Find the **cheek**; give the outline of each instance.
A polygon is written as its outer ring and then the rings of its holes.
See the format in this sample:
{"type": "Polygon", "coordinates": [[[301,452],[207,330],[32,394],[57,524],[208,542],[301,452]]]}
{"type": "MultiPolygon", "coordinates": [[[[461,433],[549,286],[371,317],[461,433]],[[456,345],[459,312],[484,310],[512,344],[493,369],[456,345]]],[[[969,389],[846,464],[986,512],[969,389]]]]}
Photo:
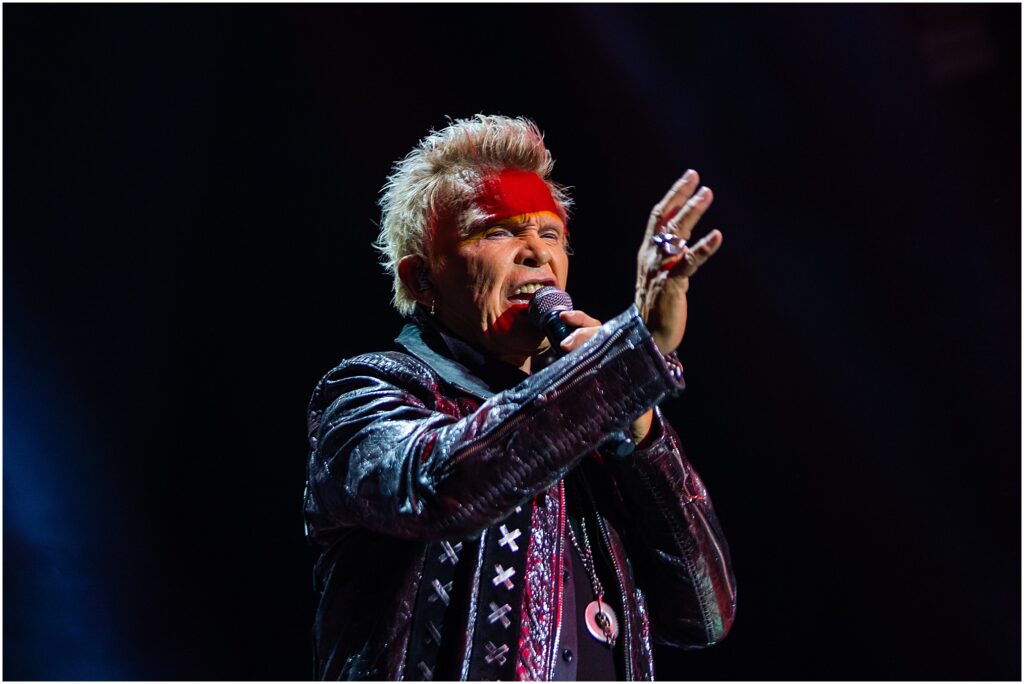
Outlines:
{"type": "Polygon", "coordinates": [[[559,251],[553,260],[557,265],[555,272],[556,278],[560,281],[561,289],[565,289],[568,277],[568,270],[569,264],[568,255],[563,251],[559,251]]]}
{"type": "Polygon", "coordinates": [[[466,260],[466,286],[473,300],[480,309],[493,305],[499,298],[503,277],[503,273],[498,259],[488,258],[486,254],[475,254],[466,260]]]}

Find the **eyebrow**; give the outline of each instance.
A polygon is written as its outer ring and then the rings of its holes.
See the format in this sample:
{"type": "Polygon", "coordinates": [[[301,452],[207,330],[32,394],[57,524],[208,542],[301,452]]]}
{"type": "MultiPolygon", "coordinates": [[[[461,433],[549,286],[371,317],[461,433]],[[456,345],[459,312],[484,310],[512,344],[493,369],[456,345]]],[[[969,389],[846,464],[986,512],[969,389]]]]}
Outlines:
{"type": "MultiPolygon", "coordinates": [[[[515,216],[497,220],[483,220],[475,222],[465,227],[461,234],[463,239],[468,238],[481,233],[490,228],[498,226],[509,228],[521,228],[529,224],[527,221],[519,219],[515,216]]],[[[562,224],[556,220],[554,216],[546,216],[541,219],[538,230],[550,229],[559,230],[564,236],[568,237],[568,227],[563,228],[562,224]]]]}
{"type": "MultiPolygon", "coordinates": [[[[491,221],[484,221],[470,227],[471,231],[483,230],[495,226],[523,228],[529,225],[529,221],[517,219],[516,217],[507,217],[509,218],[491,221]]],[[[541,230],[549,228],[561,229],[561,225],[552,218],[546,218],[541,220],[537,227],[541,230]]]]}

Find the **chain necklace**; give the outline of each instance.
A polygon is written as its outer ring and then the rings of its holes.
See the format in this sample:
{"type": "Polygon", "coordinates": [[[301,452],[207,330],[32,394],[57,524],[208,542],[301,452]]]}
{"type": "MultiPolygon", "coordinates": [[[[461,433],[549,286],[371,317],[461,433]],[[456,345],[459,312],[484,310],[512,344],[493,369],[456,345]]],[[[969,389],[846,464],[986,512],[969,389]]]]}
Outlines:
{"type": "Polygon", "coordinates": [[[578,540],[571,520],[567,520],[567,527],[572,544],[578,552],[589,577],[593,592],[597,599],[587,605],[584,616],[586,625],[591,635],[599,641],[606,643],[613,649],[619,632],[617,616],[610,606],[602,600],[604,595],[604,589],[597,574],[595,562],[586,527],[585,520],[581,519],[580,530],[584,544],[581,546],[578,540]]]}

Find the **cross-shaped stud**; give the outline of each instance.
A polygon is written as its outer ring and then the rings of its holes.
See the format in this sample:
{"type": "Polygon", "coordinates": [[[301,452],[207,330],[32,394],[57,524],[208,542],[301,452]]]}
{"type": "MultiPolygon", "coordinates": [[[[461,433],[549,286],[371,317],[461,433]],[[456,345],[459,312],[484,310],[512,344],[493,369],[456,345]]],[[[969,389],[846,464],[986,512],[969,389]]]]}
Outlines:
{"type": "Polygon", "coordinates": [[[508,530],[507,526],[503,524],[500,528],[500,530],[503,536],[499,540],[499,546],[509,546],[512,552],[517,552],[519,548],[515,540],[521,536],[521,532],[518,528],[511,531],[508,530]]]}
{"type": "Polygon", "coordinates": [[[439,646],[441,642],[441,633],[439,629],[435,623],[428,620],[427,623],[427,628],[430,634],[430,636],[439,646]]]}
{"type": "Polygon", "coordinates": [[[428,597],[428,602],[434,602],[439,597],[446,606],[450,603],[450,598],[448,593],[452,588],[453,584],[451,581],[442,586],[438,579],[433,579],[432,584],[436,595],[428,597]]]}
{"type": "Polygon", "coordinates": [[[458,553],[463,548],[463,544],[459,542],[454,545],[447,541],[442,541],[441,545],[443,552],[438,558],[438,560],[444,562],[451,561],[453,565],[458,562],[459,558],[458,553]]]}
{"type": "Polygon", "coordinates": [[[500,620],[504,628],[508,628],[511,623],[510,619],[505,615],[511,611],[511,606],[507,603],[499,607],[495,602],[490,602],[491,613],[488,617],[489,623],[492,624],[500,620]]]}
{"type": "Polygon", "coordinates": [[[484,659],[490,664],[497,660],[500,665],[504,665],[506,661],[505,655],[509,650],[507,645],[503,644],[499,647],[489,641],[484,644],[488,652],[484,659]]]}
{"type": "Polygon", "coordinates": [[[510,590],[514,587],[514,583],[510,579],[515,573],[515,568],[504,569],[501,564],[496,564],[495,567],[496,575],[492,580],[494,586],[504,583],[505,587],[510,590]]]}

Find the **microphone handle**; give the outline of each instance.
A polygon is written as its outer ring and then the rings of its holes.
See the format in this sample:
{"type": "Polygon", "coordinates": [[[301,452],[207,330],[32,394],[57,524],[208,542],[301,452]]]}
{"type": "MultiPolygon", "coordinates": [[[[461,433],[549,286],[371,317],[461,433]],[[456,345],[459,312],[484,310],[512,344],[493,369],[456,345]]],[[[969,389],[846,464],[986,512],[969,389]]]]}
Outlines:
{"type": "Polygon", "coordinates": [[[560,319],[559,315],[562,311],[555,311],[544,321],[544,330],[553,347],[557,349],[556,353],[560,356],[566,353],[560,349],[561,342],[572,333],[573,329],[560,319]]]}

